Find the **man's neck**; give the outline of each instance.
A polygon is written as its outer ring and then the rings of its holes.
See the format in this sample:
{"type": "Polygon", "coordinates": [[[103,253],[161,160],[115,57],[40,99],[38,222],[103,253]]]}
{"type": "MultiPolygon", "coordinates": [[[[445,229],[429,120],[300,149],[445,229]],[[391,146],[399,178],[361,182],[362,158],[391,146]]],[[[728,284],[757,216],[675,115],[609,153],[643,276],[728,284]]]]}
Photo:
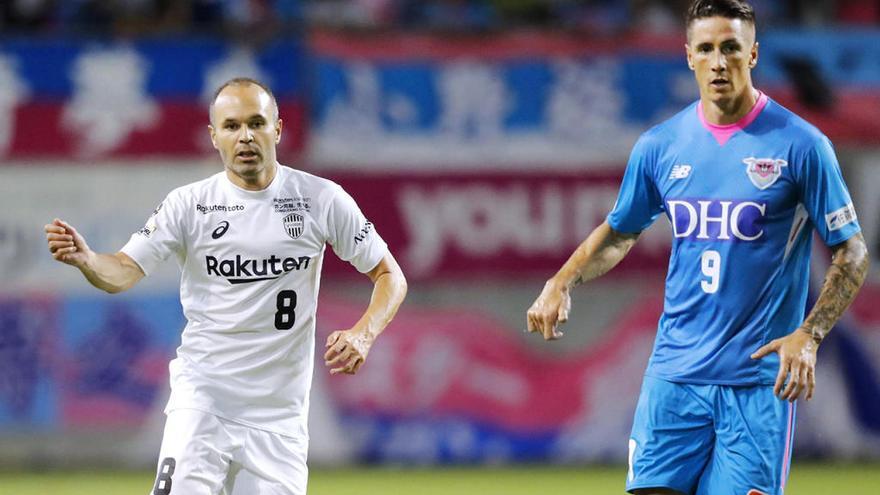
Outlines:
{"type": "Polygon", "coordinates": [[[243,189],[250,191],[260,191],[266,189],[272,182],[277,172],[278,163],[272,163],[272,165],[267,167],[259,174],[253,177],[243,177],[234,173],[228,169],[226,171],[227,177],[233,184],[243,189]]]}
{"type": "Polygon", "coordinates": [[[759,92],[751,86],[741,94],[733,98],[716,101],[710,101],[705,98],[701,98],[701,103],[704,117],[708,123],[719,125],[726,125],[735,123],[748,114],[757,102],[759,97],[759,92]]]}

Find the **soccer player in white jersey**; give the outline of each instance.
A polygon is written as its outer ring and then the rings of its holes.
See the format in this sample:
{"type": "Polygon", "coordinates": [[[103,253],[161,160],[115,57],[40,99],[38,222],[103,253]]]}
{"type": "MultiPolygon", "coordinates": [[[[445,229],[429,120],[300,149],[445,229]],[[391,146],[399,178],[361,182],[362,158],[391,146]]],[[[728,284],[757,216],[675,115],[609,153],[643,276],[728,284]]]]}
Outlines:
{"type": "Polygon", "coordinates": [[[274,97],[269,89],[253,79],[239,78],[226,82],[217,92],[210,108],[210,136],[225,169],[209,178],[173,190],[117,254],[94,253],[74,227],[59,218],[45,226],[49,251],[56,260],[77,267],[93,286],[111,293],[127,290],[169,257],[174,259],[182,269],[180,296],[187,323],[176,358],[170,364],[171,395],[166,408],[167,420],[152,495],[274,494],[297,495],[306,494],[309,392],[312,379],[316,306],[325,244],[375,283],[366,313],[349,329],[332,332],[326,344],[325,362],[331,373],[354,374],[362,366],[375,339],[393,318],[406,293],[405,277],[382,239],[345,190],[331,181],[277,164],[275,147],[281,138],[282,124],[274,97]]]}
{"type": "Polygon", "coordinates": [[[568,318],[571,287],[610,271],[627,253],[639,236],[661,213],[671,221],[673,242],[665,288],[665,301],[653,351],[646,370],[629,440],[629,470],[625,489],[637,495],[675,494],[698,495],[782,495],[788,474],[797,398],[810,399],[814,391],[817,348],[857,293],[867,273],[868,255],[857,217],[829,140],[818,130],[752,86],[751,70],[758,62],[754,9],[744,0],[694,0],[688,10],[686,56],[700,89],[700,99],[669,119],[644,133],[633,149],[614,208],[551,279],[528,312],[528,328],[550,340],[562,336],[556,327],[568,318]],[[804,317],[813,229],[834,254],[815,307],[804,317]]]}

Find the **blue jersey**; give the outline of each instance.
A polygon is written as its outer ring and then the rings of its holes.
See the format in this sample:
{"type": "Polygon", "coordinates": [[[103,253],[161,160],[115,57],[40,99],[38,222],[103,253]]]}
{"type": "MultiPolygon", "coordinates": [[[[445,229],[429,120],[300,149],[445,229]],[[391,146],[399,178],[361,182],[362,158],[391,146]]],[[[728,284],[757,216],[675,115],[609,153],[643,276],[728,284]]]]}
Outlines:
{"type": "Polygon", "coordinates": [[[616,232],[636,233],[646,229],[662,212],[670,220],[673,238],[665,290],[664,308],[646,375],[686,383],[737,385],[774,383],[778,368],[778,357],[775,353],[761,360],[751,360],[750,355],[766,343],[794,331],[803,321],[807,294],[812,233],[814,228],[828,246],[836,245],[861,231],[830,141],[814,127],[762,94],[754,110],[738,124],[714,127],[704,121],[698,102],[642,135],[633,148],[616,204],[606,220],[616,232]]]}

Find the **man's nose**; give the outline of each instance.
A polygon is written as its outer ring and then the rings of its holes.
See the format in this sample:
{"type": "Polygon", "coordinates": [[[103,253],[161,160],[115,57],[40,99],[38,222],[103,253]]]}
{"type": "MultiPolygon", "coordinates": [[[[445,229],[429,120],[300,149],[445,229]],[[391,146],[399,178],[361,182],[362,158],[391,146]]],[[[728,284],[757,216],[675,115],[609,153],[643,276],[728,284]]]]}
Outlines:
{"type": "Polygon", "coordinates": [[[242,131],[239,138],[240,142],[247,143],[254,141],[252,132],[248,126],[242,126],[242,131]]]}
{"type": "Polygon", "coordinates": [[[716,72],[718,72],[726,70],[726,59],[723,55],[720,50],[714,50],[711,57],[711,69],[716,72]]]}

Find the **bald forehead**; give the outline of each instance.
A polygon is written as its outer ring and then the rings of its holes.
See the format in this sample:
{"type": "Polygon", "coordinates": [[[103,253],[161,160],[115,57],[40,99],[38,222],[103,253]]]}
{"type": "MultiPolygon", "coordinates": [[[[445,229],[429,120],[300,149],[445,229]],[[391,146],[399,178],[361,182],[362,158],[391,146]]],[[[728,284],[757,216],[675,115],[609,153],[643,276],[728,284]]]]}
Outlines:
{"type": "Polygon", "coordinates": [[[218,118],[224,120],[228,118],[243,119],[249,118],[253,114],[259,114],[273,122],[278,118],[277,104],[272,96],[257,84],[230,84],[219,92],[210,107],[210,119],[214,124],[218,118]]]}

